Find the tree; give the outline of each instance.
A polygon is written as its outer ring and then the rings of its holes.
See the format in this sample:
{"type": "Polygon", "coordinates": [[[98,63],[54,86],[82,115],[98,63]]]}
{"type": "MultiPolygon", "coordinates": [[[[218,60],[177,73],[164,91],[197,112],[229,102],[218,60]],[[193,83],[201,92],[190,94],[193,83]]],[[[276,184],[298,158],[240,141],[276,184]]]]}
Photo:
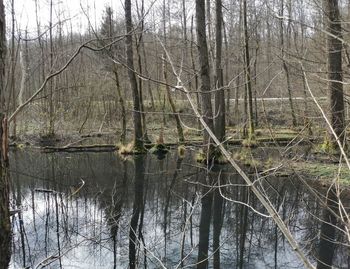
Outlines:
{"type": "MultiPolygon", "coordinates": [[[[179,143],[184,143],[185,141],[183,130],[181,123],[181,119],[179,114],[176,108],[175,102],[173,100],[171,90],[169,84],[167,62],[164,56],[163,57],[163,62],[162,66],[163,72],[163,77],[166,84],[165,89],[166,89],[166,93],[170,107],[172,111],[176,124],[178,139],[179,143]]],[[[167,47],[167,41],[166,22],[166,15],[165,9],[166,11],[165,1],[163,1],[163,33],[164,45],[166,49],[167,47]]],[[[185,45],[185,54],[187,49],[185,45]]]]}
{"type": "MultiPolygon", "coordinates": [[[[54,104],[53,100],[54,90],[54,78],[49,81],[49,119],[48,136],[54,136],[55,132],[54,121],[54,104]]],[[[53,36],[52,30],[53,26],[53,23],[52,25],[53,19],[53,2],[54,1],[50,0],[50,11],[49,32],[49,43],[50,47],[49,54],[49,59],[50,73],[53,71],[54,59],[53,36]]]]}
{"type": "MultiPolygon", "coordinates": [[[[117,64],[113,62],[111,63],[110,59],[106,59],[106,66],[108,71],[113,73],[115,82],[116,83],[117,97],[120,107],[121,118],[122,128],[120,138],[120,143],[125,145],[126,137],[126,113],[125,102],[122,93],[120,82],[119,74],[119,70],[117,64]]],[[[116,34],[116,22],[113,18],[113,11],[111,7],[107,6],[105,12],[102,22],[101,29],[101,34],[105,37],[107,37],[109,42],[116,34]]],[[[117,55],[117,49],[115,45],[105,50],[104,53],[113,58],[117,55]]],[[[101,40],[101,42],[105,47],[107,44],[101,40]]]]}
{"type": "MultiPolygon", "coordinates": [[[[281,16],[280,23],[280,39],[281,53],[282,63],[283,69],[285,73],[287,82],[287,89],[290,107],[291,108],[292,120],[292,121],[294,128],[297,124],[292,96],[291,89],[291,83],[289,67],[288,67],[285,54],[284,35],[284,24],[283,20],[284,12],[284,0],[281,0],[280,15],[281,16]]],[[[288,43],[290,43],[290,31],[288,30],[288,43]]],[[[291,29],[290,28],[290,20],[288,23],[288,29],[291,29]]],[[[289,16],[291,16],[290,12],[290,8],[289,11],[289,16]]],[[[289,4],[291,5],[291,1],[289,4]]],[[[290,47],[289,44],[288,47],[290,47]]]]}
{"type": "Polygon", "coordinates": [[[4,84],[5,72],[6,50],[6,36],[5,17],[3,0],[0,0],[0,269],[4,269],[7,268],[10,261],[11,253],[11,228],[9,208],[9,183],[8,172],[6,168],[7,164],[7,138],[8,134],[4,108],[5,104],[4,97],[5,82],[4,84]]]}
{"type": "Polygon", "coordinates": [[[247,23],[247,1],[243,0],[243,16],[244,38],[244,47],[245,69],[244,67],[245,75],[245,83],[248,108],[248,140],[250,140],[254,139],[254,129],[253,108],[252,86],[251,75],[250,63],[249,44],[248,28],[247,23]]]}
{"type": "MultiPolygon", "coordinates": [[[[205,122],[211,130],[214,130],[213,118],[212,109],[211,99],[210,78],[210,71],[208,51],[206,32],[205,4],[205,2],[200,0],[196,0],[196,19],[197,43],[199,60],[200,70],[200,80],[201,84],[200,86],[201,102],[202,116],[205,122]]],[[[213,157],[213,146],[209,135],[207,131],[203,129],[203,134],[204,152],[207,156],[208,160],[213,157]]]]}
{"type": "Polygon", "coordinates": [[[215,110],[214,114],[215,116],[214,120],[215,126],[215,134],[219,140],[219,141],[223,141],[225,137],[225,93],[223,87],[223,71],[221,63],[222,53],[222,0],[216,0],[216,52],[215,67],[216,71],[215,78],[215,84],[216,88],[215,97],[215,110]]]}
{"type": "MultiPolygon", "coordinates": [[[[327,56],[328,64],[327,62],[328,76],[328,95],[329,117],[331,125],[342,144],[345,140],[345,126],[344,103],[343,88],[342,79],[343,75],[342,66],[342,41],[341,24],[339,11],[338,0],[325,0],[324,2],[326,26],[326,31],[330,33],[327,36],[327,56]]],[[[329,146],[332,148],[337,148],[337,139],[329,132],[329,146]]]]}
{"type": "Polygon", "coordinates": [[[140,106],[140,100],[137,82],[134,70],[134,63],[132,34],[133,28],[132,22],[131,7],[131,0],[125,0],[125,13],[126,35],[126,56],[129,80],[132,93],[133,101],[133,111],[134,133],[134,152],[144,152],[143,134],[141,113],[140,106]]]}

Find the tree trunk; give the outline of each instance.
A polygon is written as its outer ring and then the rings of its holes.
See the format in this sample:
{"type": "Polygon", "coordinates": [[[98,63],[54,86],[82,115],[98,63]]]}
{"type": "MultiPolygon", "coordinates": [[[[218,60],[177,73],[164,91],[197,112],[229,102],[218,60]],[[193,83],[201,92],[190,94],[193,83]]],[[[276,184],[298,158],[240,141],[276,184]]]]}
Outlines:
{"type": "MultiPolygon", "coordinates": [[[[197,42],[199,56],[200,74],[200,78],[201,84],[200,88],[201,98],[202,116],[204,120],[210,129],[213,130],[213,117],[211,100],[210,77],[210,72],[208,52],[206,33],[205,6],[205,2],[201,0],[196,0],[196,4],[197,42]]],[[[212,158],[213,148],[210,137],[207,131],[203,129],[203,134],[204,152],[207,156],[208,160],[212,158]]]]}
{"type": "Polygon", "coordinates": [[[182,125],[181,124],[180,116],[176,109],[176,107],[172,98],[170,88],[168,83],[167,70],[167,66],[165,58],[163,58],[163,72],[164,80],[167,85],[165,86],[169,103],[173,113],[176,124],[178,135],[178,141],[182,144],[185,142],[182,125]]]}
{"type": "MultiPolygon", "coordinates": [[[[14,0],[11,0],[11,51],[11,76],[10,80],[11,80],[12,108],[14,112],[16,108],[16,86],[15,79],[16,61],[16,57],[15,36],[15,13],[14,0]]],[[[16,139],[17,133],[17,127],[16,116],[13,121],[12,128],[12,135],[14,139],[16,139]]]]}
{"type": "MultiPolygon", "coordinates": [[[[198,109],[200,110],[200,99],[199,94],[198,77],[195,63],[193,49],[194,40],[193,27],[193,17],[192,15],[191,22],[191,35],[190,50],[191,64],[194,75],[195,87],[194,87],[196,94],[196,100],[198,109]]],[[[201,129],[201,124],[199,120],[199,118],[197,122],[198,126],[198,129],[201,129]]]]}
{"type": "Polygon", "coordinates": [[[0,0],[0,269],[4,269],[8,268],[11,256],[11,228],[9,206],[9,176],[7,168],[6,170],[7,158],[7,154],[6,150],[7,146],[7,131],[3,129],[3,123],[7,120],[4,117],[4,87],[6,52],[6,37],[5,16],[4,9],[3,0],[0,0]]]}
{"type": "Polygon", "coordinates": [[[244,46],[245,52],[244,50],[245,60],[245,72],[247,97],[248,123],[248,139],[253,139],[254,135],[254,126],[253,105],[252,88],[251,75],[250,64],[249,45],[249,41],[247,25],[247,1],[245,0],[243,2],[243,15],[244,37],[244,46]]]}
{"type": "Polygon", "coordinates": [[[225,93],[223,87],[223,71],[221,63],[222,53],[222,0],[216,0],[216,53],[215,66],[216,70],[215,79],[215,113],[214,111],[215,134],[220,141],[224,141],[225,137],[225,93]]]}
{"type": "Polygon", "coordinates": [[[122,130],[120,138],[120,142],[123,144],[125,144],[126,140],[126,112],[125,105],[121,90],[119,79],[118,71],[116,66],[115,65],[114,72],[115,78],[117,91],[118,99],[120,106],[122,122],[122,130]]]}
{"type": "MultiPolygon", "coordinates": [[[[329,116],[332,127],[339,138],[342,144],[345,140],[345,126],[344,103],[342,76],[342,42],[338,39],[342,38],[340,17],[339,13],[338,0],[325,0],[325,5],[327,26],[326,30],[330,33],[327,37],[327,47],[328,69],[328,87],[329,109],[329,116]]],[[[330,132],[329,136],[332,147],[337,147],[337,143],[336,140],[330,132]]]]}
{"type": "MultiPolygon", "coordinates": [[[[55,132],[54,127],[54,112],[53,93],[54,82],[53,84],[54,77],[49,82],[49,125],[48,134],[49,136],[53,136],[55,132]]],[[[49,30],[49,34],[50,54],[49,52],[50,68],[49,73],[53,73],[53,44],[52,27],[52,23],[53,17],[52,19],[53,11],[53,4],[52,0],[50,2],[50,13],[49,30]]]]}
{"type": "MultiPolygon", "coordinates": [[[[142,61],[141,53],[142,45],[144,43],[143,39],[144,21],[144,1],[142,0],[141,3],[141,11],[139,11],[139,8],[137,2],[136,3],[137,8],[139,16],[140,26],[140,33],[136,35],[136,48],[138,63],[139,72],[142,76],[143,72],[142,61]]],[[[146,143],[150,143],[151,142],[148,137],[147,130],[147,126],[145,109],[144,104],[144,86],[143,81],[140,76],[138,83],[139,81],[138,86],[140,102],[140,106],[142,113],[142,121],[143,135],[143,139],[146,143]]]]}
{"type": "Polygon", "coordinates": [[[132,36],[133,24],[132,26],[131,5],[131,0],[125,0],[125,10],[126,32],[127,33],[126,40],[126,54],[128,71],[128,75],[132,93],[133,99],[133,110],[134,132],[134,149],[137,153],[137,151],[144,151],[143,135],[142,124],[140,109],[140,101],[139,94],[136,77],[134,71],[133,47],[132,36]]]}
{"type": "MultiPolygon", "coordinates": [[[[282,66],[286,76],[288,97],[291,110],[292,118],[292,123],[295,128],[297,126],[297,122],[294,107],[291,90],[291,82],[289,69],[285,57],[284,35],[283,19],[282,17],[280,20],[280,42],[281,50],[282,66]]],[[[284,15],[284,0],[281,0],[281,5],[280,16],[283,17],[284,15]]],[[[291,15],[290,13],[289,16],[291,15]]]]}

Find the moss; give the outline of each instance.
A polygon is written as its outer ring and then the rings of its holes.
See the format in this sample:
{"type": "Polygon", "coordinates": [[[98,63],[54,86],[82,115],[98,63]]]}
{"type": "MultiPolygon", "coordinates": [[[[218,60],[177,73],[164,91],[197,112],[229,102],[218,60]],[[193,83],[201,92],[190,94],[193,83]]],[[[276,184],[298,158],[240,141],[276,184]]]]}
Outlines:
{"type": "Polygon", "coordinates": [[[22,149],[26,147],[26,145],[21,143],[17,143],[19,144],[16,144],[16,148],[18,149],[22,149]]]}
{"type": "Polygon", "coordinates": [[[183,159],[185,156],[186,147],[184,145],[180,145],[180,147],[179,145],[177,149],[178,153],[178,157],[181,159],[183,159]]]}
{"type": "Polygon", "coordinates": [[[205,155],[203,151],[204,150],[199,150],[195,156],[195,160],[200,163],[205,163],[207,159],[206,153],[205,155]]]}
{"type": "Polygon", "coordinates": [[[118,153],[124,155],[135,155],[142,154],[146,153],[146,151],[144,147],[136,147],[134,143],[130,143],[126,145],[117,145],[118,149],[119,147],[118,153]]]}
{"type": "MultiPolygon", "coordinates": [[[[219,164],[221,165],[229,163],[225,156],[222,155],[221,151],[219,151],[218,149],[214,151],[211,157],[211,159],[214,163],[215,164],[219,164]]],[[[203,150],[199,150],[195,157],[196,161],[200,163],[205,163],[208,161],[207,154],[204,153],[203,150]]]]}
{"type": "Polygon", "coordinates": [[[316,147],[316,151],[323,152],[329,154],[337,154],[338,152],[337,148],[335,147],[334,143],[332,143],[328,137],[326,137],[323,143],[316,147]]]}
{"type": "Polygon", "coordinates": [[[119,144],[117,145],[118,149],[118,153],[123,155],[132,154],[134,144],[132,143],[128,143],[130,144],[123,145],[119,144]]]}

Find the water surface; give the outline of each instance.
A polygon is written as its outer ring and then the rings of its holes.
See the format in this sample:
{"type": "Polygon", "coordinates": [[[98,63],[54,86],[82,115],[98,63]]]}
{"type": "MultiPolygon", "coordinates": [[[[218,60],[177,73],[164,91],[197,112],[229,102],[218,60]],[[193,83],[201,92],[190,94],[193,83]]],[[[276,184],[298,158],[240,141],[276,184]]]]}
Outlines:
{"type": "MultiPolygon", "coordinates": [[[[238,175],[226,166],[215,166],[208,171],[193,161],[193,155],[189,153],[183,161],[173,151],[160,160],[155,156],[150,155],[124,159],[114,153],[46,153],[16,150],[11,153],[11,175],[12,183],[11,208],[20,208],[21,212],[13,216],[13,252],[10,268],[42,268],[45,264],[50,268],[130,268],[196,268],[197,262],[205,258],[208,250],[208,268],[219,264],[221,268],[304,268],[272,220],[265,216],[266,212],[238,175]]],[[[278,178],[270,176],[258,181],[258,187],[263,189],[311,260],[316,263],[321,225],[322,207],[308,189],[295,178],[278,178]]],[[[334,264],[338,267],[347,268],[347,249],[337,243],[334,264]]],[[[206,262],[201,262],[197,268],[207,268],[206,262]]]]}

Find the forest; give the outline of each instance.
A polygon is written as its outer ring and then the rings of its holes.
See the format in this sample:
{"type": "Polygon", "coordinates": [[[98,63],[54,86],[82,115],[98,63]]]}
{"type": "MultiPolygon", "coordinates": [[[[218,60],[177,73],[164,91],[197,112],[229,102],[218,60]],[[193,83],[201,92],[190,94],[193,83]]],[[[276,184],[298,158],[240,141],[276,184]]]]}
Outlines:
{"type": "Polygon", "coordinates": [[[350,1],[340,0],[123,0],[118,1],[104,0],[0,0],[0,268],[195,268],[199,269],[260,268],[350,268],[350,172],[348,126],[350,115],[348,92],[350,80],[350,1]]]}

